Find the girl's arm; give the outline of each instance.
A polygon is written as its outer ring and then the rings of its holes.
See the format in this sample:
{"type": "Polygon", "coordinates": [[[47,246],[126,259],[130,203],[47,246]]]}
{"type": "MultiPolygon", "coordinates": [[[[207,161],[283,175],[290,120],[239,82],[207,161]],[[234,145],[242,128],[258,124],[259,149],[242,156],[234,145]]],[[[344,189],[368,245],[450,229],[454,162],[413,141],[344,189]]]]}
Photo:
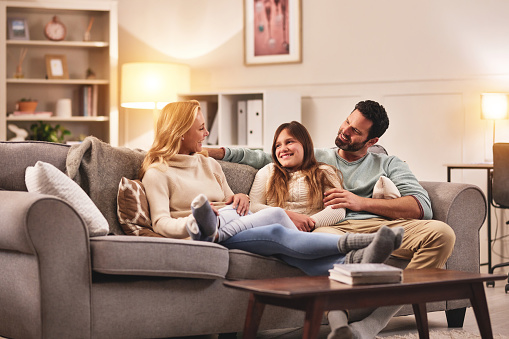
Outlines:
{"type": "MultiPolygon", "coordinates": [[[[332,209],[330,205],[319,212],[310,217],[315,221],[315,228],[334,225],[344,219],[346,215],[346,211],[344,208],[332,209]]],[[[342,188],[340,179],[337,174],[336,169],[326,165],[319,166],[324,172],[324,173],[333,186],[334,187],[324,187],[324,192],[332,188],[342,188]]]]}
{"type": "Polygon", "coordinates": [[[270,207],[267,203],[267,197],[266,184],[270,178],[271,174],[271,168],[272,164],[268,164],[259,170],[256,175],[254,180],[249,194],[251,201],[251,211],[256,212],[265,208],[270,207]]]}

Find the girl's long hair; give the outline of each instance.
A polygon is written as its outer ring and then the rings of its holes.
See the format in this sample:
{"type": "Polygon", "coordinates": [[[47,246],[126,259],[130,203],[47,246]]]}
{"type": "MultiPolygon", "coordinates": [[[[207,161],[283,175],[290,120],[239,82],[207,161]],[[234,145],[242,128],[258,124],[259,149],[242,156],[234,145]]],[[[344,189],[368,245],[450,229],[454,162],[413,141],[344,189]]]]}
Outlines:
{"type": "MultiPolygon", "coordinates": [[[[281,132],[286,129],[289,134],[302,144],[304,151],[303,161],[300,167],[295,169],[302,171],[309,188],[309,192],[308,199],[310,208],[324,209],[323,198],[323,192],[325,187],[333,187],[333,185],[327,177],[323,170],[318,167],[323,163],[317,162],[314,153],[313,143],[308,131],[303,125],[296,121],[288,123],[284,123],[278,127],[274,135],[272,147],[272,157],[275,167],[267,192],[267,200],[275,203],[277,207],[285,208],[289,193],[288,190],[288,183],[290,179],[290,174],[279,162],[276,155],[276,142],[281,132]]],[[[340,173],[334,168],[339,178],[340,182],[342,182],[340,173]]]]}
{"type": "Polygon", "coordinates": [[[157,123],[154,141],[151,147],[145,157],[139,172],[139,178],[142,179],[149,166],[155,163],[165,163],[179,152],[182,140],[182,136],[191,128],[196,118],[200,106],[198,101],[194,100],[189,101],[175,102],[167,104],[161,111],[157,123]]]}

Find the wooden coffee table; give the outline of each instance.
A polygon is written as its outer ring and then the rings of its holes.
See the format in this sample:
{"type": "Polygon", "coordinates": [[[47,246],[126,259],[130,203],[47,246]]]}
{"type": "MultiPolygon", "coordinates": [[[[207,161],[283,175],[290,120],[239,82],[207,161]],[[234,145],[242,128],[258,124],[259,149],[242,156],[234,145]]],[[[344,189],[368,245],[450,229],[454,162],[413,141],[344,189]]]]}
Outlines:
{"type": "Polygon", "coordinates": [[[420,338],[429,338],[429,332],[426,307],[426,302],[460,299],[469,299],[473,308],[482,338],[493,338],[489,314],[485,296],[483,282],[507,279],[507,274],[485,274],[437,269],[424,269],[414,270],[408,269],[403,271],[403,282],[396,284],[362,285],[352,286],[331,280],[327,276],[311,277],[307,276],[259,280],[226,281],[224,285],[250,292],[249,303],[245,321],[243,339],[255,338],[265,305],[269,304],[294,309],[302,310],[306,312],[302,338],[317,338],[324,311],[329,310],[341,310],[395,305],[412,304],[420,338]]]}

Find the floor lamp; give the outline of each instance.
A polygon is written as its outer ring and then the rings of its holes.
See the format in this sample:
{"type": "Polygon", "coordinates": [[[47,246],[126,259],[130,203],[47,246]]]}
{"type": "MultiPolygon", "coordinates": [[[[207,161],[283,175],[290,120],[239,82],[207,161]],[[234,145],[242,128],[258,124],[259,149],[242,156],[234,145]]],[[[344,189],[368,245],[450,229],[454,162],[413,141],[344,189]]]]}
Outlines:
{"type": "MultiPolygon", "coordinates": [[[[137,62],[123,64],[121,74],[121,107],[127,108],[152,110],[153,114],[154,131],[155,131],[158,117],[160,111],[165,105],[178,99],[177,94],[190,92],[190,67],[182,64],[166,63],[137,62]]],[[[125,118],[125,138],[127,144],[127,129],[128,127],[127,118],[125,118]]]]}
{"type": "Polygon", "coordinates": [[[488,120],[493,120],[493,138],[492,143],[490,146],[491,150],[495,142],[496,124],[496,120],[501,119],[508,119],[508,102],[506,93],[482,93],[481,96],[481,119],[488,120]]]}

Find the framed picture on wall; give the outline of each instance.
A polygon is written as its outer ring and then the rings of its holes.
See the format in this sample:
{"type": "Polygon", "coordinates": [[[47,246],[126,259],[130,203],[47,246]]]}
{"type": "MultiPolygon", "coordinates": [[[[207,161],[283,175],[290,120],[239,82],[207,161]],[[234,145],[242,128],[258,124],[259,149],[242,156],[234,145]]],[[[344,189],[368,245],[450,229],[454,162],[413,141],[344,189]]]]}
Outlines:
{"type": "Polygon", "coordinates": [[[27,20],[23,18],[8,18],[8,31],[9,39],[16,40],[29,40],[29,31],[28,27],[27,20]]]}
{"type": "Polygon", "coordinates": [[[69,76],[67,66],[66,55],[45,55],[46,65],[46,70],[48,79],[69,79],[69,76]]]}
{"type": "Polygon", "coordinates": [[[274,64],[285,63],[298,63],[302,62],[302,43],[301,0],[244,0],[244,61],[246,65],[274,64]]]}

